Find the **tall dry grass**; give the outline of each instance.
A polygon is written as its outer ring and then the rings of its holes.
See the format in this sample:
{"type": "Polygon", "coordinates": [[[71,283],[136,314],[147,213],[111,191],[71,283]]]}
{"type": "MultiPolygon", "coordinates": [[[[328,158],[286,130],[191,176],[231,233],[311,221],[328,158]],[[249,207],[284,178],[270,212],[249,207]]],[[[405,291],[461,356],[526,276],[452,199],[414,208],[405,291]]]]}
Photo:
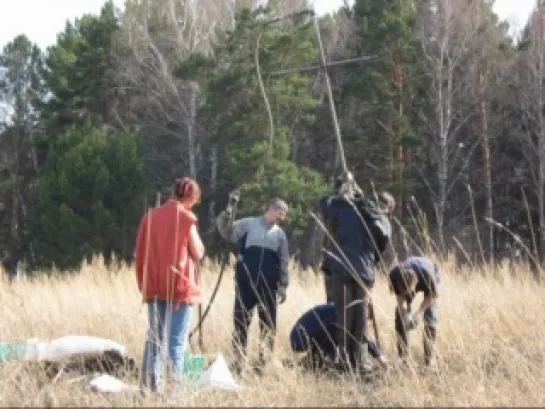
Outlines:
{"type": "MultiPolygon", "coordinates": [[[[288,342],[290,329],[301,313],[325,299],[322,279],[306,272],[294,272],[286,303],[279,308],[279,326],[275,361],[261,378],[251,374],[239,381],[243,387],[237,392],[190,392],[179,405],[188,406],[318,406],[335,405],[386,406],[543,406],[545,402],[544,340],[545,328],[543,313],[545,305],[545,290],[533,281],[515,277],[507,267],[495,271],[457,271],[452,261],[441,264],[445,284],[439,301],[440,319],[438,334],[439,367],[433,372],[422,365],[421,328],[412,334],[410,350],[415,363],[408,368],[397,364],[394,341],[394,297],[389,293],[384,279],[379,279],[373,291],[384,352],[393,365],[385,378],[373,384],[359,383],[352,379],[336,380],[316,376],[278,365],[283,358],[293,358],[288,342]]],[[[19,341],[34,337],[49,339],[71,334],[82,334],[110,338],[126,345],[133,356],[140,362],[147,322],[145,310],[140,300],[132,269],[124,268],[114,273],[107,272],[100,262],[84,266],[79,274],[63,279],[39,278],[32,282],[0,283],[1,322],[0,341],[19,341]]],[[[161,398],[145,398],[128,395],[104,395],[91,392],[85,384],[67,375],[51,383],[36,365],[13,362],[0,367],[0,405],[5,406],[157,406],[174,403],[161,398]]],[[[216,300],[204,325],[204,338],[207,356],[214,357],[218,352],[231,359],[230,341],[233,295],[232,269],[228,269],[216,300]]],[[[203,267],[205,302],[217,277],[218,266],[208,263],[203,267]]],[[[254,318],[250,342],[255,345],[257,332],[254,318]]],[[[518,268],[519,277],[530,276],[518,268]]]]}

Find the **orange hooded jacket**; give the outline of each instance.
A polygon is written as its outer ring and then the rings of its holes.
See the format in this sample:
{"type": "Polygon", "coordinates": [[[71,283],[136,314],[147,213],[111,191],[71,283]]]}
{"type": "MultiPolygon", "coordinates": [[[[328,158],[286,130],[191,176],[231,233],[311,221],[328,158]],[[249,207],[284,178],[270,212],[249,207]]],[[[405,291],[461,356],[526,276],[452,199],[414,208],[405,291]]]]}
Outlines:
{"type": "Polygon", "coordinates": [[[200,299],[199,279],[195,258],[189,253],[190,228],[199,221],[194,214],[174,199],[170,200],[158,208],[150,210],[141,220],[138,232],[136,246],[136,272],[138,287],[143,296],[144,301],[160,300],[191,304],[198,303],[200,299]]]}

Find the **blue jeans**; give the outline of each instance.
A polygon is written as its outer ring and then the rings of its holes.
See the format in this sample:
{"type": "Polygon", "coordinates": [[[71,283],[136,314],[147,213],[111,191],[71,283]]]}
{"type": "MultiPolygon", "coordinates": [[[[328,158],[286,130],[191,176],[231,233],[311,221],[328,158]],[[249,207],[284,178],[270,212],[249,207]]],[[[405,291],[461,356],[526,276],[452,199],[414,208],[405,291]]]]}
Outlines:
{"type": "Polygon", "coordinates": [[[149,387],[154,392],[158,391],[163,373],[163,358],[166,351],[165,343],[168,339],[168,354],[172,364],[172,374],[175,381],[182,385],[183,381],[184,355],[188,342],[189,335],[192,316],[192,305],[188,304],[180,304],[177,310],[174,303],[163,301],[153,301],[148,303],[148,319],[149,325],[143,355],[143,361],[140,385],[142,389],[149,387]],[[151,380],[147,379],[151,375],[151,380]]]}

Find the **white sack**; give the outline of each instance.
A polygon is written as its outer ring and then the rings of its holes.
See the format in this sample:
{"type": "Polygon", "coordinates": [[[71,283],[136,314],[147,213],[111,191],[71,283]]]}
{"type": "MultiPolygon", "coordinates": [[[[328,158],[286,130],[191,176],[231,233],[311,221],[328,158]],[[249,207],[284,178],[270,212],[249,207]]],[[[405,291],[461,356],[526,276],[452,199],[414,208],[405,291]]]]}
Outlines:
{"type": "Polygon", "coordinates": [[[102,354],[106,351],[116,351],[122,356],[127,356],[127,351],[126,347],[112,340],[90,336],[79,336],[71,335],[49,341],[29,340],[27,343],[25,360],[41,361],[45,360],[50,361],[60,360],[78,355],[98,355],[102,354]]]}

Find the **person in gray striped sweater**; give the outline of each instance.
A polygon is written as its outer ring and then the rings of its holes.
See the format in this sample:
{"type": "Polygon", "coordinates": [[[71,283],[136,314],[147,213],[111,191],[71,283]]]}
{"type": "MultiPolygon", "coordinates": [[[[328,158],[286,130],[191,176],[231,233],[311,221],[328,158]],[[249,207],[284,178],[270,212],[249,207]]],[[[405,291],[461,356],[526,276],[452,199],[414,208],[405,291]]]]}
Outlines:
{"type": "Polygon", "coordinates": [[[253,311],[257,306],[260,326],[260,355],[257,370],[262,370],[274,349],[276,330],[277,304],[285,302],[289,283],[288,263],[289,259],[288,240],[284,231],[278,224],[286,218],[288,206],[284,200],[276,198],[269,202],[263,215],[245,218],[235,221],[229,208],[220,213],[217,223],[220,234],[223,238],[238,245],[239,251],[235,271],[235,288],[233,348],[235,359],[234,372],[240,372],[243,364],[246,360],[246,352],[248,340],[248,331],[253,311]]]}

